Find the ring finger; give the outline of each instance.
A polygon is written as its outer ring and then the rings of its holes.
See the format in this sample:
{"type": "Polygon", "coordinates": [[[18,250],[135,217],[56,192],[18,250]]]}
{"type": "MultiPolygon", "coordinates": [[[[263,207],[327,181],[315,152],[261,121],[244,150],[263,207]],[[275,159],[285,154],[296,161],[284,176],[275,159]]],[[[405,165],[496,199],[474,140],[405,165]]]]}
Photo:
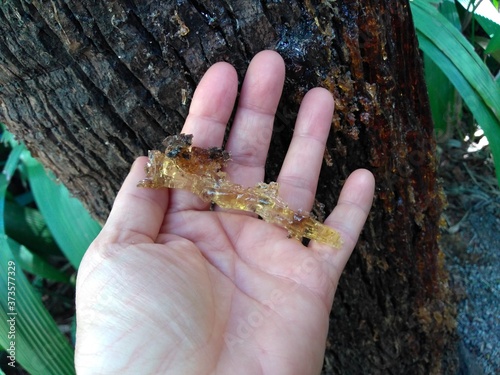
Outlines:
{"type": "Polygon", "coordinates": [[[305,211],[310,211],[313,205],[327,138],[330,130],[334,107],[334,102],[331,93],[325,89],[316,88],[309,91],[303,98],[298,115],[292,140],[278,178],[280,196],[285,200],[292,209],[296,210],[301,209],[305,211]]]}

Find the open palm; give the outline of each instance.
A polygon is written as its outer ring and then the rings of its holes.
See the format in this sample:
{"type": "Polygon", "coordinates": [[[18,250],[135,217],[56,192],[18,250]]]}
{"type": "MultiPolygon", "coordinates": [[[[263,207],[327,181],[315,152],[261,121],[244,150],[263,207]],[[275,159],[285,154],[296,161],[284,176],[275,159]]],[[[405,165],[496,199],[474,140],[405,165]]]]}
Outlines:
{"type": "MultiPolygon", "coordinates": [[[[355,171],[346,182],[337,206],[325,223],[342,233],[343,245],[339,250],[312,241],[307,248],[287,235],[286,230],[262,221],[251,214],[213,209],[188,191],[136,188],[137,182],[144,177],[145,157],[135,162],[118,195],[106,225],[87,252],[80,267],[77,285],[77,328],[76,366],[79,374],[315,374],[321,370],[328,327],[328,318],[339,277],[354,247],[369,210],[373,194],[373,176],[365,170],[355,171]]],[[[264,50],[252,60],[244,81],[232,129],[225,147],[233,157],[226,170],[229,180],[245,186],[252,186],[263,180],[265,163],[275,114],[284,81],[284,65],[280,55],[264,50]]],[[[328,91],[316,88],[303,98],[291,144],[279,176],[280,194],[294,209],[311,210],[333,111],[333,99],[328,91]]],[[[196,90],[183,131],[194,135],[193,143],[199,147],[220,146],[237,94],[237,77],[233,66],[219,62],[209,69],[196,90]]]]}

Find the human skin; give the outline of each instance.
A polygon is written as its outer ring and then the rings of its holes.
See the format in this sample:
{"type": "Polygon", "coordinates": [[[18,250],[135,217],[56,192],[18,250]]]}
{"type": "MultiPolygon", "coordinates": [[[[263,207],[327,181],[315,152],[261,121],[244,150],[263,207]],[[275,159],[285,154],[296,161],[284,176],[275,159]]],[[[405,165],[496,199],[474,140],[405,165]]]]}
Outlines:
{"type": "MultiPolygon", "coordinates": [[[[134,163],[117,196],[109,217],[101,232],[89,248],[80,266],[77,282],[77,335],[75,361],[78,374],[319,374],[322,366],[331,307],[340,275],[355,245],[372,203],[374,184],[372,173],[358,169],[346,180],[337,205],[324,223],[341,233],[343,244],[339,250],[313,241],[306,248],[298,241],[288,238],[286,230],[258,219],[252,213],[214,209],[191,193],[183,190],[137,188],[137,182],[144,178],[145,157],[140,157],[134,163]]],[[[244,79],[233,124],[225,147],[232,155],[226,170],[229,181],[251,187],[262,180],[276,110],[284,83],[285,69],[282,58],[276,52],[264,51],[254,56],[244,79]]],[[[280,196],[294,209],[310,210],[313,204],[326,141],[335,107],[331,94],[326,89],[314,88],[303,97],[291,143],[278,178],[280,196]]],[[[222,146],[225,130],[237,96],[237,76],[233,67],[226,63],[217,63],[208,70],[198,85],[182,132],[194,135],[193,144],[200,147],[222,146]]]]}

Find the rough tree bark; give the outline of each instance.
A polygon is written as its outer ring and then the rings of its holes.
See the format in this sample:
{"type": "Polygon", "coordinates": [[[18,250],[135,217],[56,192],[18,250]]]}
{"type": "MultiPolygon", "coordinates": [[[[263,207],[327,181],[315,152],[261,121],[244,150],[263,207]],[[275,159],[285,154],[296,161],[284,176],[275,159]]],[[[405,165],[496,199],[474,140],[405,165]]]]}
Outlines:
{"type": "Polygon", "coordinates": [[[332,209],[346,175],[360,166],[373,170],[378,184],[373,211],[340,284],[333,309],[324,372],[344,374],[406,374],[455,373],[453,308],[437,240],[443,199],[436,180],[435,144],[421,64],[407,0],[359,0],[229,1],[225,0],[145,1],[120,0],[104,2],[85,0],[20,1],[8,0],[0,5],[0,118],[87,206],[98,219],[104,220],[122,180],[134,158],[160,146],[161,139],[180,130],[197,82],[210,65],[222,59],[235,65],[241,78],[252,55],[263,49],[276,49],[285,59],[287,66],[286,86],[275,125],[266,178],[274,181],[293,131],[293,123],[301,97],[312,86],[328,87],[336,99],[336,110],[319,185],[318,199],[332,209]]]}

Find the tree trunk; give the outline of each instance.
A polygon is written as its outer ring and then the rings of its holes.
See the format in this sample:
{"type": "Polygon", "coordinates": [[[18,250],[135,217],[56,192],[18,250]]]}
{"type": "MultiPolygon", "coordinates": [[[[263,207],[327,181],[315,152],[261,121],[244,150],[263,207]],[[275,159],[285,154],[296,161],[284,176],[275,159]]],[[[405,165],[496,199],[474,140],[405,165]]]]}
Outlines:
{"type": "Polygon", "coordinates": [[[331,318],[324,373],[355,374],[422,374],[455,373],[456,367],[454,344],[454,313],[442,257],[437,242],[443,197],[436,180],[435,142],[420,59],[407,0],[373,0],[233,1],[222,0],[148,1],[119,0],[111,2],[80,0],[27,1],[11,0],[0,4],[0,118],[87,206],[98,219],[105,220],[116,193],[134,158],[160,146],[163,137],[180,132],[196,84],[210,65],[221,60],[234,64],[241,78],[252,56],[262,49],[275,49],[284,57],[287,67],[286,85],[277,116],[267,168],[267,179],[275,180],[293,131],[293,124],[301,98],[307,90],[318,85],[328,88],[336,99],[336,110],[318,189],[318,199],[331,211],[346,176],[357,167],[369,168],[376,176],[376,199],[367,224],[339,286],[331,318]]]}

